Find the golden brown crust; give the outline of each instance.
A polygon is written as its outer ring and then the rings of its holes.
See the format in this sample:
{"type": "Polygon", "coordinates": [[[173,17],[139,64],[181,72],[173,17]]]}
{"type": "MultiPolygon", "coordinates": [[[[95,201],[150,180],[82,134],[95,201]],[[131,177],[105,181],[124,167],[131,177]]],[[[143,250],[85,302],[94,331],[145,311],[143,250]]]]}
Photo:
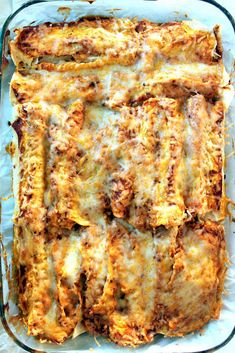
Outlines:
{"type": "Polygon", "coordinates": [[[72,104],[68,109],[66,113],[59,107],[55,106],[51,111],[51,121],[48,130],[48,141],[50,145],[48,153],[47,178],[47,189],[45,193],[46,206],[49,207],[48,216],[51,226],[61,227],[71,229],[75,223],[86,225],[90,224],[80,216],[79,205],[77,198],[77,170],[83,153],[79,147],[77,141],[77,137],[82,128],[84,115],[84,105],[79,101],[72,104]]]}
{"type": "Polygon", "coordinates": [[[111,61],[113,60],[118,63],[129,65],[135,61],[138,53],[138,39],[135,29],[135,22],[125,19],[97,19],[93,18],[92,20],[87,19],[83,19],[77,22],[67,24],[63,23],[52,24],[48,23],[36,26],[31,26],[16,30],[16,39],[10,45],[12,57],[16,65],[31,65],[36,59],[43,58],[46,60],[51,57],[64,59],[69,58],[79,63],[98,59],[103,57],[111,61]]]}
{"type": "Polygon", "coordinates": [[[90,68],[77,66],[81,64],[69,63],[58,65],[51,63],[45,66],[45,70],[35,70],[18,72],[14,74],[11,83],[11,99],[13,103],[24,103],[30,101],[38,102],[44,100],[49,103],[56,104],[65,105],[79,99],[86,101],[97,102],[101,101],[107,106],[112,108],[124,105],[133,105],[148,98],[158,96],[173,98],[189,97],[192,94],[199,93],[210,99],[219,94],[219,90],[226,84],[224,77],[224,69],[221,64],[215,65],[206,65],[202,66],[198,63],[192,64],[170,64],[162,62],[157,67],[153,67],[147,73],[143,72],[143,66],[136,67],[128,66],[124,71],[122,66],[117,68],[114,64],[108,66],[103,63],[100,67],[94,67],[90,68]]]}
{"type": "Polygon", "coordinates": [[[175,22],[158,25],[145,20],[138,23],[127,19],[83,19],[77,22],[66,23],[47,23],[35,26],[31,26],[16,30],[16,39],[10,43],[12,57],[16,65],[26,64],[31,65],[37,59],[47,62],[50,57],[62,59],[68,58],[79,63],[89,62],[103,57],[121,64],[129,65],[135,61],[138,55],[148,46],[148,59],[153,60],[159,55],[171,60],[190,60],[191,62],[198,61],[203,63],[212,64],[220,59],[221,46],[218,35],[218,26],[216,26],[213,33],[200,29],[192,22],[175,22]]]}
{"type": "Polygon", "coordinates": [[[173,257],[173,265],[171,274],[168,283],[159,283],[156,299],[156,321],[157,331],[169,336],[182,336],[189,332],[195,331],[201,327],[212,318],[216,318],[221,305],[221,297],[218,299],[221,294],[223,280],[225,272],[226,253],[224,243],[224,232],[223,227],[210,221],[202,223],[193,223],[181,229],[177,235],[176,239],[171,246],[167,255],[173,257]]]}
{"type": "Polygon", "coordinates": [[[28,104],[16,107],[18,111],[17,114],[18,118],[12,125],[18,136],[19,148],[20,170],[19,201],[19,211],[16,220],[16,224],[24,226],[29,226],[32,232],[39,233],[45,231],[45,222],[46,210],[43,202],[45,186],[44,174],[45,166],[45,143],[44,145],[46,131],[47,115],[43,113],[40,106],[28,104]]]}
{"type": "Polygon", "coordinates": [[[130,345],[134,346],[151,341],[155,332],[160,332],[167,336],[181,336],[202,327],[209,319],[216,316],[220,307],[221,284],[225,273],[224,263],[226,259],[224,241],[223,228],[212,222],[194,223],[179,229],[177,227],[161,231],[153,237],[146,233],[140,233],[129,229],[124,225],[114,221],[108,231],[106,246],[108,250],[107,269],[107,278],[103,288],[103,293],[98,295],[96,304],[90,310],[90,316],[85,319],[85,325],[90,332],[108,335],[113,340],[123,346],[130,345]],[[156,281],[149,280],[153,275],[156,281]],[[200,259],[197,257],[200,252],[200,259]]]}
{"type": "MultiPolygon", "coordinates": [[[[172,302],[176,301],[179,290],[178,284],[171,302],[169,290],[160,295],[161,279],[164,275],[164,266],[168,267],[167,288],[173,288],[176,279],[182,288],[189,275],[183,273],[185,257],[184,238],[189,231],[196,247],[200,245],[195,240],[207,233],[209,242],[216,245],[216,261],[211,261],[211,269],[207,276],[215,276],[214,271],[223,273],[223,265],[215,263],[226,256],[219,253],[221,246],[214,241],[221,238],[222,227],[209,221],[200,227],[196,224],[192,231],[183,230],[178,233],[176,228],[196,215],[202,219],[220,211],[221,188],[217,195],[218,181],[221,177],[222,140],[218,140],[222,135],[223,106],[221,102],[207,103],[202,95],[188,99],[186,112],[180,101],[166,98],[151,98],[138,107],[124,107],[112,114],[110,110],[92,105],[84,106],[79,100],[63,110],[60,106],[29,103],[17,108],[20,116],[14,125],[20,139],[20,150],[24,171],[31,169],[31,160],[41,145],[28,144],[28,131],[36,133],[33,141],[38,142],[36,135],[43,139],[43,150],[39,149],[41,158],[45,161],[41,173],[37,174],[31,187],[33,195],[25,211],[24,194],[31,182],[25,174],[21,174],[19,210],[15,223],[23,229],[18,252],[19,260],[25,258],[22,252],[27,246],[29,253],[26,260],[26,275],[21,275],[22,280],[31,281],[32,274],[27,266],[35,255],[30,245],[33,234],[53,242],[51,249],[55,263],[53,271],[56,275],[56,305],[49,300],[48,311],[54,310],[58,323],[58,337],[52,335],[46,312],[41,311],[41,321],[34,321],[28,301],[33,294],[23,291],[20,296],[20,305],[24,313],[26,322],[30,328],[31,322],[35,329],[30,329],[31,334],[57,341],[62,341],[73,332],[76,325],[83,319],[88,330],[103,333],[122,345],[136,345],[152,340],[155,310],[160,310],[156,319],[157,331],[169,335],[181,335],[199,328],[212,317],[218,315],[219,301],[224,275],[219,276],[218,288],[213,284],[214,297],[209,293],[211,308],[208,303],[198,317],[199,298],[194,304],[195,316],[179,324],[181,316],[189,309],[182,304],[182,313],[177,314],[172,302]],[[159,301],[151,310],[151,320],[140,322],[133,314],[141,309],[141,317],[147,313],[138,300],[143,294],[138,293],[128,301],[134,308],[132,317],[126,308],[128,295],[140,286],[138,262],[144,269],[153,266],[153,258],[148,260],[147,254],[155,250],[150,230],[159,237],[158,230],[163,225],[169,229],[170,240],[163,268],[161,263],[153,276],[157,280],[159,301]],[[124,219],[143,232],[131,231],[119,224],[114,222],[112,227],[101,231],[95,227],[84,233],[84,239],[77,249],[83,258],[81,270],[71,285],[63,271],[67,271],[66,253],[70,256],[72,242],[67,237],[74,232],[70,230],[77,224],[88,226],[92,221],[105,223],[111,212],[116,217],[124,219]],[[87,261],[96,261],[94,255],[95,237],[104,243],[101,253],[107,250],[110,254],[105,265],[100,263],[101,278],[96,271],[92,276],[87,261]],[[207,164],[197,168],[202,174],[194,176],[188,164],[203,163],[201,155],[207,155],[207,164]],[[129,281],[134,272],[137,277],[131,285],[130,293],[126,292],[124,281],[129,281]],[[87,295],[83,293],[80,279],[83,272],[85,276],[87,295]],[[39,205],[44,213],[42,224],[38,217],[39,205]],[[95,277],[101,284],[101,288],[94,291],[95,277]],[[127,271],[127,260],[132,262],[131,273],[127,271]],[[190,153],[184,142],[190,137],[190,153]],[[138,253],[130,255],[130,246],[138,253]],[[38,190],[37,179],[44,185],[38,190]],[[58,255],[57,247],[61,248],[62,254],[58,255]],[[34,209],[37,214],[29,217],[34,209]],[[186,123],[191,131],[185,130],[186,123]],[[85,299],[84,315],[82,307],[85,299]],[[215,130],[217,138],[213,139],[215,130]],[[190,177],[196,184],[192,185],[190,177]],[[140,249],[147,252],[145,256],[140,249]],[[120,270],[124,277],[120,278],[120,270]],[[221,269],[215,270],[218,265],[221,269]]],[[[206,248],[205,256],[210,256],[210,249],[206,248]]],[[[155,291],[156,284],[152,284],[151,293],[155,291]]],[[[47,267],[44,254],[42,265],[47,267]]],[[[185,246],[191,247],[191,240],[185,246]]],[[[48,289],[43,290],[45,298],[48,289]]],[[[204,291],[202,283],[199,291],[204,291]]],[[[151,294],[151,301],[156,295],[151,294]]],[[[143,285],[148,286],[142,278],[143,285]]],[[[194,266],[198,255],[195,255],[194,266]]],[[[160,252],[163,245],[159,245],[160,252]]]]}
{"type": "MultiPolygon", "coordinates": [[[[145,45],[149,46],[148,56],[154,60],[156,55],[160,55],[169,60],[176,61],[180,60],[182,61],[199,62],[211,64],[220,60],[220,57],[216,51],[218,41],[220,38],[215,34],[219,31],[219,26],[214,27],[214,33],[211,33],[205,30],[201,29],[198,23],[188,21],[165,23],[160,25],[144,20],[137,25],[138,33],[142,34],[141,38],[145,45]]],[[[221,48],[221,40],[217,47],[221,48]]]]}
{"type": "Polygon", "coordinates": [[[94,334],[102,334],[122,346],[135,346],[153,341],[154,335],[160,333],[166,336],[181,336],[202,328],[209,320],[219,317],[226,265],[226,253],[223,227],[217,222],[224,219],[223,160],[224,130],[224,106],[220,92],[228,83],[222,60],[222,49],[219,25],[211,33],[194,22],[175,22],[162,24],[126,19],[106,19],[96,17],[69,23],[47,23],[16,30],[16,37],[11,43],[11,55],[17,67],[10,84],[12,101],[16,110],[16,120],[11,124],[18,137],[19,149],[19,187],[15,216],[14,257],[18,282],[19,306],[29,334],[44,340],[61,343],[69,337],[83,332],[84,328],[94,334]]]}
{"type": "Polygon", "coordinates": [[[216,214],[218,218],[224,217],[224,213],[222,200],[223,194],[222,183],[223,164],[224,126],[224,108],[222,100],[211,104],[207,102],[203,96],[197,95],[188,100],[186,104],[187,130],[186,150],[188,181],[186,184],[186,204],[188,209],[191,214],[199,214],[204,215],[212,210],[216,214]]]}
{"type": "MultiPolygon", "coordinates": [[[[224,235],[223,227],[212,221],[194,222],[179,228],[161,229],[154,236],[147,232],[141,233],[131,228],[125,223],[113,220],[112,225],[87,227],[60,239],[54,239],[48,246],[45,254],[44,242],[40,237],[32,256],[28,258],[27,264],[21,265],[21,279],[25,278],[33,286],[20,287],[20,304],[31,334],[54,341],[61,342],[69,335],[82,318],[86,328],[91,333],[106,335],[119,344],[125,346],[135,346],[152,341],[155,333],[162,333],[167,336],[180,336],[200,328],[212,318],[216,318],[220,309],[226,258],[224,235]],[[51,286],[50,281],[55,281],[54,292],[50,297],[51,286]],[[47,254],[52,254],[51,260],[46,259],[47,254]],[[69,271],[73,267],[73,273],[69,271]]],[[[23,246],[18,248],[23,251],[23,246]]]]}

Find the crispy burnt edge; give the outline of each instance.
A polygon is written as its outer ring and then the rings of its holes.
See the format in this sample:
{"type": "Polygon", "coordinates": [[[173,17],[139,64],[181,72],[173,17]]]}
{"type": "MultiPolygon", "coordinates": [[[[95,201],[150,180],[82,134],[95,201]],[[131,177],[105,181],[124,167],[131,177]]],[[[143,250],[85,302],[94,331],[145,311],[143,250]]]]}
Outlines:
{"type": "Polygon", "coordinates": [[[21,118],[18,118],[18,119],[14,121],[11,125],[17,135],[18,139],[18,147],[20,148],[21,143],[23,136],[22,130],[23,124],[23,122],[21,118]]]}

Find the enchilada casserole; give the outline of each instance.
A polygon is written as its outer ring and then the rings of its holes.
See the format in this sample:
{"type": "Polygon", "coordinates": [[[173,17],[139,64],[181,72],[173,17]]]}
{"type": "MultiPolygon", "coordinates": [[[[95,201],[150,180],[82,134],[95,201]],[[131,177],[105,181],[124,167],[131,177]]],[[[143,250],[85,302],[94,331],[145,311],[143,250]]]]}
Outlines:
{"type": "Polygon", "coordinates": [[[18,304],[29,334],[44,340],[60,343],[84,330],[96,335],[100,334],[123,346],[136,346],[149,342],[159,333],[168,336],[181,336],[202,328],[208,321],[219,317],[227,258],[225,246],[223,222],[225,215],[224,176],[224,92],[229,86],[229,78],[222,61],[222,49],[219,25],[210,31],[194,21],[187,21],[159,24],[137,19],[93,17],[67,23],[48,23],[16,29],[14,40],[10,42],[11,55],[16,67],[10,85],[14,116],[11,124],[18,142],[15,158],[17,179],[14,225],[14,264],[18,289],[18,304]]]}

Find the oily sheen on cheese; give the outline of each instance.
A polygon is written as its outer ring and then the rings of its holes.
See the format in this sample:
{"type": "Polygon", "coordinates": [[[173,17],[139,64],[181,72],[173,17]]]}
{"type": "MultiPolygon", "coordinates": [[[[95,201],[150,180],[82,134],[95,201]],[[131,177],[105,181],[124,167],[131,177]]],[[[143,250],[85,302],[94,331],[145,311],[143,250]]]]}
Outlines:
{"type": "Polygon", "coordinates": [[[146,20],[105,18],[93,17],[69,23],[48,23],[16,29],[14,39],[10,44],[12,58],[16,66],[10,85],[10,94],[14,110],[12,126],[18,139],[16,205],[14,221],[14,261],[18,291],[18,305],[29,334],[48,341],[59,343],[84,331],[105,336],[121,346],[135,346],[153,341],[154,335],[181,336],[202,328],[208,321],[219,317],[227,258],[222,222],[225,215],[223,175],[224,157],[224,116],[227,106],[224,102],[224,91],[229,88],[229,78],[222,63],[222,50],[219,25],[209,31],[193,21],[158,24],[146,20]]]}

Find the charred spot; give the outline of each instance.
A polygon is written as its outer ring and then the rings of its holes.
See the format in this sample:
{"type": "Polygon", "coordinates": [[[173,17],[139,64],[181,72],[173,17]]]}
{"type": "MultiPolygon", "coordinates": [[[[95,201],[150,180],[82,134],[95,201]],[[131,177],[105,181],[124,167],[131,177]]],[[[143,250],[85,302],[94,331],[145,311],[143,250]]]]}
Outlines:
{"type": "Polygon", "coordinates": [[[13,90],[14,94],[17,99],[18,102],[20,103],[24,103],[26,99],[26,95],[24,94],[18,93],[20,92],[15,92],[14,88],[13,90]]]}
{"type": "Polygon", "coordinates": [[[136,32],[139,33],[144,32],[146,30],[147,26],[147,25],[146,21],[142,20],[144,21],[140,21],[137,25],[135,29],[136,32]]]}
{"type": "Polygon", "coordinates": [[[16,120],[11,124],[16,133],[18,137],[18,141],[19,145],[20,145],[23,135],[22,131],[23,123],[22,119],[20,118],[19,118],[16,120]]]}
{"type": "MultiPolygon", "coordinates": [[[[71,27],[70,23],[74,23],[71,25],[73,26],[77,24],[82,23],[86,21],[94,22],[98,20],[103,20],[112,19],[108,16],[103,16],[87,15],[89,16],[85,16],[81,18],[78,21],[74,22],[70,22],[66,24],[70,27],[71,27]]],[[[93,0],[87,2],[92,3],[95,1],[93,0]]]]}
{"type": "Polygon", "coordinates": [[[155,142],[154,149],[154,153],[156,153],[161,150],[161,145],[160,140],[156,140],[155,142]]]}
{"type": "Polygon", "coordinates": [[[29,26],[23,27],[23,29],[19,35],[17,42],[17,46],[20,48],[22,48],[24,45],[26,40],[38,30],[39,26],[38,24],[37,26],[31,27],[33,26],[29,26]]]}
{"type": "Polygon", "coordinates": [[[80,282],[81,290],[83,294],[86,292],[87,288],[87,277],[85,273],[83,273],[85,272],[81,273],[80,278],[80,282]]]}
{"type": "Polygon", "coordinates": [[[74,226],[73,227],[74,232],[75,231],[79,231],[81,228],[82,227],[78,224],[76,222],[74,226]]]}
{"type": "Polygon", "coordinates": [[[199,229],[203,227],[203,223],[202,222],[201,223],[197,214],[194,214],[193,218],[187,223],[194,229],[199,229]]]}
{"type": "Polygon", "coordinates": [[[20,285],[20,289],[23,293],[26,287],[26,275],[27,269],[25,265],[20,265],[19,270],[20,285]]]}
{"type": "Polygon", "coordinates": [[[217,174],[217,171],[213,170],[210,170],[209,172],[209,176],[213,176],[217,174]]]}
{"type": "Polygon", "coordinates": [[[218,125],[222,125],[220,124],[222,123],[224,119],[224,115],[223,112],[219,112],[219,117],[216,121],[217,126],[218,125]]]}
{"type": "Polygon", "coordinates": [[[110,221],[114,218],[111,207],[111,201],[108,195],[106,194],[101,194],[100,198],[102,205],[103,210],[104,212],[107,216],[110,221]]]}
{"type": "Polygon", "coordinates": [[[56,153],[58,156],[62,155],[64,151],[62,151],[60,150],[60,146],[56,146],[55,149],[56,153]]]}
{"type": "Polygon", "coordinates": [[[209,99],[210,103],[215,104],[219,99],[219,97],[218,96],[215,96],[211,97],[210,101],[209,99]]]}
{"type": "Polygon", "coordinates": [[[27,196],[26,194],[27,201],[29,202],[31,200],[32,196],[32,194],[28,194],[27,196]]]}
{"type": "MultiPolygon", "coordinates": [[[[80,148],[77,152],[76,157],[79,158],[83,157],[85,154],[86,153],[82,150],[80,148]]],[[[76,159],[75,160],[76,162],[76,159]]]]}
{"type": "Polygon", "coordinates": [[[180,23],[175,21],[175,23],[173,20],[172,22],[162,23],[159,25],[164,28],[171,27],[176,25],[180,25],[178,24],[180,23]]]}
{"type": "Polygon", "coordinates": [[[88,87],[91,88],[95,88],[96,87],[96,83],[94,82],[90,82],[88,87]]]}
{"type": "Polygon", "coordinates": [[[3,304],[4,309],[5,311],[9,311],[10,306],[9,308],[9,302],[5,303],[7,304],[3,304]]]}
{"type": "Polygon", "coordinates": [[[25,42],[23,43],[22,43],[21,47],[25,48],[29,48],[31,46],[30,43],[25,42]]]}
{"type": "Polygon", "coordinates": [[[92,245],[88,242],[90,241],[85,241],[83,244],[86,249],[89,249],[91,246],[92,245]]]}
{"type": "Polygon", "coordinates": [[[143,103],[147,100],[154,97],[154,95],[152,93],[148,92],[146,93],[145,94],[141,96],[136,99],[131,99],[129,102],[130,106],[132,107],[136,107],[138,106],[143,104],[141,103],[143,103]]]}
{"type": "Polygon", "coordinates": [[[71,316],[70,315],[70,310],[69,305],[66,305],[64,308],[64,312],[67,317],[71,316]]]}

